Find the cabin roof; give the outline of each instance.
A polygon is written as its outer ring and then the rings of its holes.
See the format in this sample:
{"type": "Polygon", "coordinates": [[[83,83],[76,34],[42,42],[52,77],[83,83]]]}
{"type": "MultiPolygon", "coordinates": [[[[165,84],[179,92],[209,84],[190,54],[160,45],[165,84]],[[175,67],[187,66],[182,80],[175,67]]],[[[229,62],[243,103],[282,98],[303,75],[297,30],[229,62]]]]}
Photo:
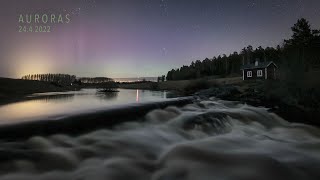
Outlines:
{"type": "Polygon", "coordinates": [[[270,66],[272,64],[274,64],[277,68],[277,66],[273,61],[270,61],[266,62],[259,62],[259,63],[256,67],[255,64],[249,64],[243,65],[241,66],[241,70],[250,69],[255,69],[266,68],[270,66]]]}

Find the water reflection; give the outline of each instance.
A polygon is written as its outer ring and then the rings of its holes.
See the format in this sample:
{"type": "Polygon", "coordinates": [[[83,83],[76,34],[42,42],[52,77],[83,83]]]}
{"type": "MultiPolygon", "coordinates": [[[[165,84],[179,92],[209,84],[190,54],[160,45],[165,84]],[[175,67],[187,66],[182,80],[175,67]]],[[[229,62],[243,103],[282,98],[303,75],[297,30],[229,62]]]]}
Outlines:
{"type": "MultiPolygon", "coordinates": [[[[83,89],[79,91],[62,92],[40,93],[29,96],[27,100],[0,106],[0,123],[7,123],[49,118],[62,116],[100,109],[104,109],[116,105],[124,105],[132,103],[139,103],[155,101],[162,101],[169,97],[167,92],[163,91],[135,90],[119,89],[119,92],[98,93],[95,89],[83,89]]],[[[177,97],[175,96],[169,96],[172,97],[177,97]]]]}
{"type": "Polygon", "coordinates": [[[73,94],[59,94],[57,95],[51,95],[38,97],[34,97],[33,102],[55,102],[59,103],[61,102],[72,101],[75,95],[73,94]]]}
{"type": "Polygon", "coordinates": [[[96,94],[97,98],[101,99],[108,100],[116,99],[118,95],[118,92],[97,92],[96,94]]]}
{"type": "Polygon", "coordinates": [[[136,93],[136,102],[139,102],[139,90],[137,88],[136,93]]]}

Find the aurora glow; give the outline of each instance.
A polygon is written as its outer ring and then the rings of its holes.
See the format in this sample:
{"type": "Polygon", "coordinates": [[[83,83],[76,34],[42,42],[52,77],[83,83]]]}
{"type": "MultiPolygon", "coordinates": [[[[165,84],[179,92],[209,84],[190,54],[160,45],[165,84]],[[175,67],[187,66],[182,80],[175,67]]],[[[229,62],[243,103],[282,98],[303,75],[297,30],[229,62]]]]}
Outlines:
{"type": "Polygon", "coordinates": [[[247,45],[258,46],[276,46],[285,38],[290,37],[290,27],[301,17],[308,19],[314,27],[320,27],[320,0],[314,0],[224,0],[89,0],[1,0],[0,5],[1,38],[0,45],[0,76],[17,78],[27,73],[66,73],[81,76],[133,77],[146,76],[156,76],[164,74],[169,70],[198,59],[210,58],[222,54],[227,54],[240,50],[247,45]],[[67,24],[60,24],[56,23],[52,25],[52,33],[18,33],[19,15],[28,13],[51,14],[70,14],[71,22],[67,24]]]}

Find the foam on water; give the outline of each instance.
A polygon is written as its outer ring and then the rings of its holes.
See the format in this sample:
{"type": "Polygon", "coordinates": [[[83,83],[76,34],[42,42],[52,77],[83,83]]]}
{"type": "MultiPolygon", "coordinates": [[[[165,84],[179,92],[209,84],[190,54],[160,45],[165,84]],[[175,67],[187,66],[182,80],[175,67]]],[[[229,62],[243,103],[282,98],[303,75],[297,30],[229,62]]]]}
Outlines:
{"type": "Polygon", "coordinates": [[[269,112],[264,108],[259,108],[232,102],[211,99],[207,101],[202,101],[179,108],[175,107],[168,107],[162,110],[155,110],[148,113],[141,122],[130,122],[121,124],[111,129],[102,129],[74,137],[61,134],[52,135],[48,137],[34,136],[25,141],[1,142],[0,151],[0,179],[11,180],[28,179],[63,180],[78,179],[99,180],[105,179],[124,180],[128,179],[135,180],[178,180],[239,179],[320,179],[320,130],[314,127],[301,124],[292,124],[269,112]]]}

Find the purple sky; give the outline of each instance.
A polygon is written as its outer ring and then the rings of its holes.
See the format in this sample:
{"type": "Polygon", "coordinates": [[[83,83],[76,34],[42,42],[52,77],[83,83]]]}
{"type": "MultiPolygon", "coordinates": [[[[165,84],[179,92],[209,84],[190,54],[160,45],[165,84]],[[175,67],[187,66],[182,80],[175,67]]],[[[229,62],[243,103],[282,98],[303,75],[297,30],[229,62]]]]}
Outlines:
{"type": "Polygon", "coordinates": [[[17,78],[30,73],[66,73],[81,76],[133,77],[146,76],[155,76],[166,74],[168,70],[189,64],[193,61],[199,59],[201,60],[222,54],[229,54],[249,45],[266,47],[279,45],[284,38],[290,37],[291,33],[290,27],[296,22],[298,18],[305,17],[311,22],[313,28],[320,29],[320,0],[315,0],[0,0],[0,19],[1,23],[0,40],[0,76],[17,78]],[[37,33],[33,32],[25,33],[18,32],[20,24],[18,22],[19,15],[24,13],[71,14],[71,22],[67,24],[50,24],[52,33],[37,33]]]}

